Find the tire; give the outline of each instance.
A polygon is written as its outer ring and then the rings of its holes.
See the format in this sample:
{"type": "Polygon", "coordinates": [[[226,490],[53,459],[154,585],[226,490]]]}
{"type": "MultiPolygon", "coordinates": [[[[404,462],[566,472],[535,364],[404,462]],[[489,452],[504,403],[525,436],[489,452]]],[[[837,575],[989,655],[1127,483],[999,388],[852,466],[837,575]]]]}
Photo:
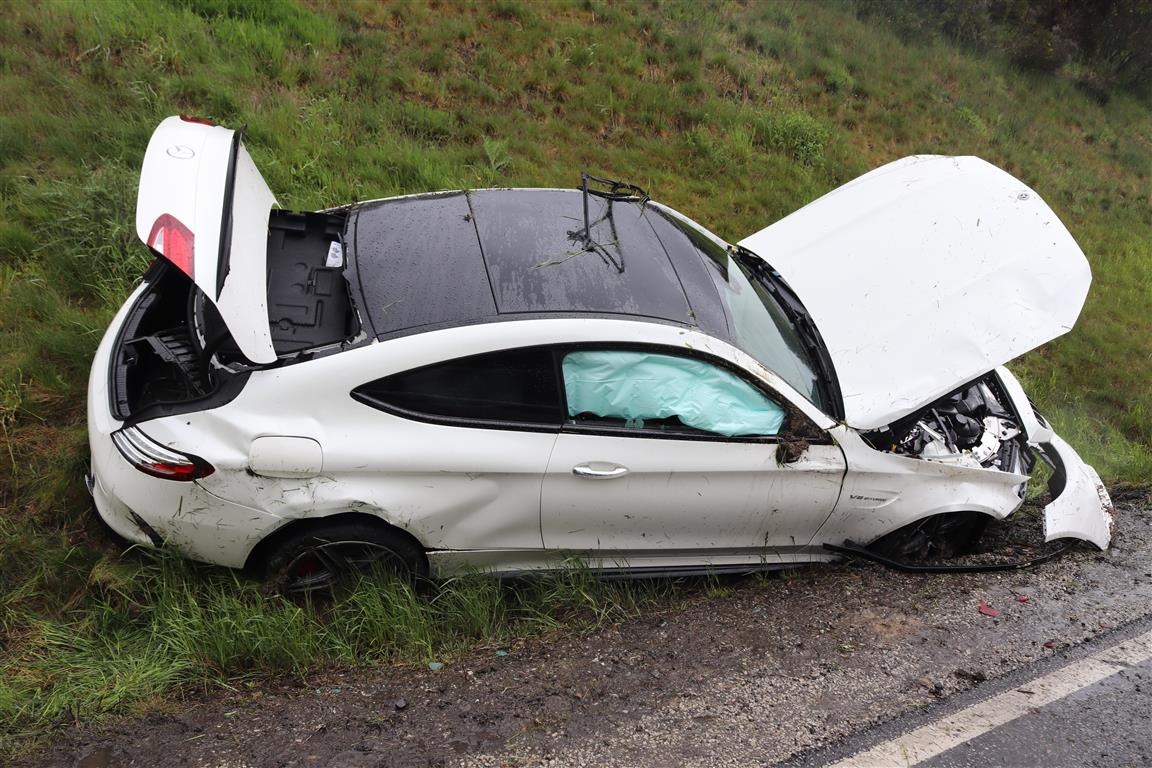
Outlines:
{"type": "Polygon", "coordinates": [[[417,543],[405,535],[381,526],[358,522],[320,523],[294,532],[272,545],[265,559],[264,575],[267,582],[275,591],[287,595],[331,596],[365,578],[396,578],[414,585],[427,578],[428,566],[423,550],[417,543]]]}

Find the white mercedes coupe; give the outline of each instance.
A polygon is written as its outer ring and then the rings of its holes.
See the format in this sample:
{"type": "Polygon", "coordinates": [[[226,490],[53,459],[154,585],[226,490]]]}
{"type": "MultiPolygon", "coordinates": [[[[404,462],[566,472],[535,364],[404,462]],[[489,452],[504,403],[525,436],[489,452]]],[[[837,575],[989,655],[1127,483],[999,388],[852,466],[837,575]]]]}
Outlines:
{"type": "Polygon", "coordinates": [[[839,558],[836,547],[864,548],[899,562],[945,557],[970,550],[989,520],[1005,518],[1021,505],[1036,458],[1052,467],[1045,536],[1110,545],[1111,505],[1098,476],[1038,413],[1004,363],[1072,329],[1088,292],[1090,268],[1070,233],[1035,192],[1002,170],[974,157],[913,156],[876,169],[733,246],[630,185],[583,176],[580,188],[460,190],[375,200],[315,213],[281,211],[235,130],[174,116],[158,126],[144,156],[136,218],[139,237],[158,258],[113,320],[95,356],[89,384],[90,487],[99,515],[124,539],[147,547],[164,545],[200,561],[261,571],[290,593],[326,589],[348,576],[381,566],[415,578],[472,570],[508,574],[582,563],[596,571],[651,574],[747,571],[839,558]]]}

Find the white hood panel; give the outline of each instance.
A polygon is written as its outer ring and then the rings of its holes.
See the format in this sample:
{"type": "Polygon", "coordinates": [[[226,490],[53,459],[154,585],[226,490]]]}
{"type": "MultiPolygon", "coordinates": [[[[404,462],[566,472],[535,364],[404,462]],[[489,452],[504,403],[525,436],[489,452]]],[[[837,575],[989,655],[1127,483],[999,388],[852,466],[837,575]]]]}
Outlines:
{"type": "Polygon", "coordinates": [[[846,424],[858,429],[874,429],[910,414],[961,385],[1071,329],[1083,305],[1091,279],[1088,262],[1066,228],[1043,200],[1015,177],[975,157],[914,156],[885,165],[837,189],[739,243],[771,264],[788,282],[806,306],[829,349],[843,395],[846,424]]]}
{"type": "Polygon", "coordinates": [[[152,248],[190,273],[195,283],[216,306],[241,352],[255,363],[270,363],[276,360],[269,327],[266,278],[268,225],[271,207],[277,203],[245,148],[238,143],[231,187],[231,228],[227,273],[220,283],[221,229],[225,221],[224,205],[229,189],[229,170],[235,131],[170,116],[157,127],[146,150],[139,187],[136,220],[138,237],[152,248]],[[171,243],[154,234],[161,222],[175,220],[192,235],[191,264],[182,264],[171,243]]]}

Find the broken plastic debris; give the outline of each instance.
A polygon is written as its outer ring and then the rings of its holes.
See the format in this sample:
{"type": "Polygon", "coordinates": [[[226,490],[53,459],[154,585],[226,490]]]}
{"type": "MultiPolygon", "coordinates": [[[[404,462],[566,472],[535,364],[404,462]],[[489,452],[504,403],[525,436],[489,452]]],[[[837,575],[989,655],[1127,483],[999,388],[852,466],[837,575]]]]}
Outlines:
{"type": "Polygon", "coordinates": [[[1028,595],[1018,594],[1015,597],[1016,601],[1020,603],[1029,603],[1030,599],[1028,595]]]}
{"type": "Polygon", "coordinates": [[[503,649],[499,649],[494,652],[497,657],[504,657],[508,656],[508,651],[503,649]]]}
{"type": "Polygon", "coordinates": [[[997,617],[1001,614],[998,610],[990,606],[981,598],[978,605],[978,609],[981,614],[992,617],[997,617]]]}
{"type": "Polygon", "coordinates": [[[1055,647],[1055,642],[1051,640],[1050,640],[1043,643],[1043,647],[1047,649],[1051,649],[1055,647]]]}
{"type": "Polygon", "coordinates": [[[433,671],[437,671],[443,668],[444,664],[441,662],[435,661],[431,661],[428,665],[429,670],[433,671]]]}

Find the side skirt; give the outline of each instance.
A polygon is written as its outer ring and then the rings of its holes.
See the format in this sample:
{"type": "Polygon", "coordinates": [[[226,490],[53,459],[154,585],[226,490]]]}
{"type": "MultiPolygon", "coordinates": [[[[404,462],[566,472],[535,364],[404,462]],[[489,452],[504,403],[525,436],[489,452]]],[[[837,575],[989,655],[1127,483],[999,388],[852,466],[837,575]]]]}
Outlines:
{"type": "Polygon", "coordinates": [[[439,578],[475,573],[512,577],[534,572],[584,570],[605,578],[642,578],[754,573],[777,570],[810,563],[835,561],[837,556],[818,547],[798,547],[793,550],[759,550],[712,552],[706,553],[677,551],[655,552],[600,551],[588,552],[529,550],[441,550],[427,552],[432,575],[439,578]]]}

